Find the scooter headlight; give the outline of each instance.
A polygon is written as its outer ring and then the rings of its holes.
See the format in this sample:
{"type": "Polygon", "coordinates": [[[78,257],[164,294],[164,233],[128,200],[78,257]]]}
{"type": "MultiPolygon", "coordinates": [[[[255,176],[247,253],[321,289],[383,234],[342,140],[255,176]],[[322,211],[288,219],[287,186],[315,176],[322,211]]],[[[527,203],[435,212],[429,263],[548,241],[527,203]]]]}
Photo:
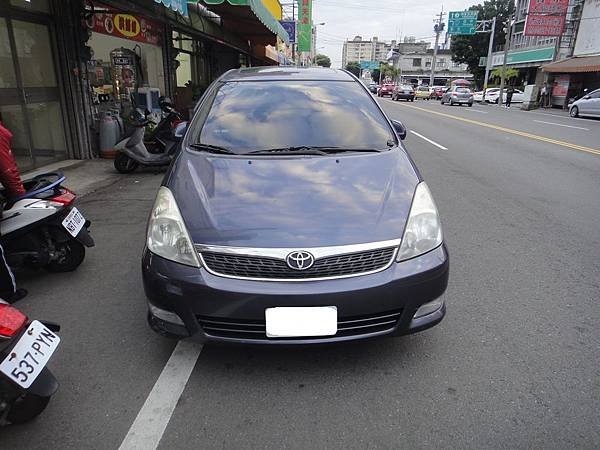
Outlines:
{"type": "Polygon", "coordinates": [[[195,267],[200,267],[199,259],[195,251],[181,215],[174,198],[171,192],[168,188],[163,186],[159,190],[155,203],[150,216],[147,232],[147,244],[148,248],[152,253],[175,262],[195,267]]]}

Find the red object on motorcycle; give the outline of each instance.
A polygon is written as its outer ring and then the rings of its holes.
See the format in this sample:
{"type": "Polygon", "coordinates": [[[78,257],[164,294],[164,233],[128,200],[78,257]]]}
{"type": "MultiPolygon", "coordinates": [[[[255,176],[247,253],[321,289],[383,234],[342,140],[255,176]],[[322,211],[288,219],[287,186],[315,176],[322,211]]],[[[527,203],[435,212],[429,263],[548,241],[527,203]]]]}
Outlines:
{"type": "Polygon", "coordinates": [[[61,186],[61,191],[60,195],[55,196],[48,199],[49,200],[60,203],[66,206],[70,206],[75,200],[76,198],[76,194],[72,191],[66,188],[62,187],[61,186]]]}
{"type": "Polygon", "coordinates": [[[15,308],[6,304],[0,304],[0,336],[11,337],[19,332],[27,322],[27,316],[25,315],[15,308]]]}
{"type": "Polygon", "coordinates": [[[171,124],[171,129],[174,130],[176,129],[177,125],[185,121],[180,119],[175,119],[171,124]]]}
{"type": "Polygon", "coordinates": [[[0,123],[0,181],[10,196],[15,197],[23,194],[26,192],[21,180],[19,171],[17,166],[16,161],[11,149],[11,145],[12,133],[0,123]]]}

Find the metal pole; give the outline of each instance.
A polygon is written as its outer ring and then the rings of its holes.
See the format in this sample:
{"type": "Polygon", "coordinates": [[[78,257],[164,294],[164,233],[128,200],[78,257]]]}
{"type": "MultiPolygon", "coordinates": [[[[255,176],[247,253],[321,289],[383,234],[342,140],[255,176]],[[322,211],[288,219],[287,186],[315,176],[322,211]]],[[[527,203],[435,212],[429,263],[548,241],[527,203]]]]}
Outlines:
{"type": "Polygon", "coordinates": [[[490,37],[489,44],[487,59],[486,63],[485,76],[483,91],[483,98],[485,102],[485,95],[488,85],[489,74],[492,64],[492,52],[494,40],[496,21],[496,17],[493,18],[490,37]]]}
{"type": "Polygon", "coordinates": [[[504,58],[502,67],[500,87],[500,91],[498,99],[498,106],[501,106],[503,103],[503,94],[505,82],[505,77],[507,61],[508,52],[510,44],[512,32],[512,16],[508,18],[505,47],[504,50],[504,58]]]}
{"type": "Polygon", "coordinates": [[[440,12],[436,34],[435,44],[434,49],[432,60],[431,72],[430,77],[430,82],[429,86],[434,86],[434,77],[436,61],[438,48],[439,38],[442,31],[441,26],[443,18],[443,7],[441,12],[440,12]]]}

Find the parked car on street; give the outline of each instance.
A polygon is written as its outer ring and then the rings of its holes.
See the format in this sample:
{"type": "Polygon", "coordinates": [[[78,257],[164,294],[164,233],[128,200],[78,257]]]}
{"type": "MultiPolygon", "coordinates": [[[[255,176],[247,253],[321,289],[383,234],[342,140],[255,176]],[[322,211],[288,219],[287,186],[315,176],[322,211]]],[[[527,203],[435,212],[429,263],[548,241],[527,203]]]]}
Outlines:
{"type": "Polygon", "coordinates": [[[584,116],[595,117],[600,117],[600,89],[597,89],[577,100],[570,105],[569,112],[572,117],[584,116]]]}
{"type": "Polygon", "coordinates": [[[449,103],[452,107],[455,104],[460,104],[458,105],[466,104],[471,108],[473,104],[473,94],[469,88],[459,86],[455,86],[443,94],[441,100],[441,104],[449,103]]]}
{"type": "Polygon", "coordinates": [[[379,87],[380,86],[376,83],[371,83],[368,88],[371,93],[376,94],[377,94],[379,87]]]}
{"type": "MultiPolygon", "coordinates": [[[[499,87],[494,89],[490,89],[486,92],[485,99],[486,103],[493,103],[497,104],[500,95],[500,91],[499,87]]],[[[524,92],[515,88],[514,90],[511,102],[514,103],[522,103],[524,100],[524,92]]],[[[507,90],[504,88],[503,95],[503,103],[507,102],[506,101],[507,90]]]]}
{"type": "Polygon", "coordinates": [[[383,97],[387,95],[392,96],[395,86],[394,84],[383,84],[380,88],[378,92],[378,97],[383,97]]]}
{"type": "Polygon", "coordinates": [[[278,345],[322,344],[412,333],[435,326],[446,315],[442,295],[447,286],[449,261],[437,210],[431,194],[402,143],[407,130],[399,121],[390,121],[366,88],[347,71],[319,68],[254,68],[231,70],[208,87],[186,132],[180,152],[166,173],[150,215],[142,264],[143,282],[149,305],[149,323],[154,330],[166,336],[192,337],[201,342],[278,345]],[[285,112],[281,108],[281,99],[285,99],[285,112]]]}
{"type": "Polygon", "coordinates": [[[424,99],[429,100],[430,98],[430,88],[427,86],[418,86],[415,92],[415,98],[420,99],[424,99]]]}
{"type": "Polygon", "coordinates": [[[414,102],[415,96],[415,92],[414,88],[410,85],[399,85],[394,88],[392,96],[392,100],[397,101],[401,99],[408,101],[414,102]]]}

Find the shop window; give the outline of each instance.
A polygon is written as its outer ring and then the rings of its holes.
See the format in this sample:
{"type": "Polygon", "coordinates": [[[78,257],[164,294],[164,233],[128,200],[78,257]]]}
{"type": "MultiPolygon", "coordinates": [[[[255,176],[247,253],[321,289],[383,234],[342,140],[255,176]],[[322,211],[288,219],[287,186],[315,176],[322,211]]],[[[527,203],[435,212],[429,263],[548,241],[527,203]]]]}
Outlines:
{"type": "Polygon", "coordinates": [[[7,28],[5,19],[0,18],[0,88],[16,88],[16,77],[10,48],[7,28]]]}

